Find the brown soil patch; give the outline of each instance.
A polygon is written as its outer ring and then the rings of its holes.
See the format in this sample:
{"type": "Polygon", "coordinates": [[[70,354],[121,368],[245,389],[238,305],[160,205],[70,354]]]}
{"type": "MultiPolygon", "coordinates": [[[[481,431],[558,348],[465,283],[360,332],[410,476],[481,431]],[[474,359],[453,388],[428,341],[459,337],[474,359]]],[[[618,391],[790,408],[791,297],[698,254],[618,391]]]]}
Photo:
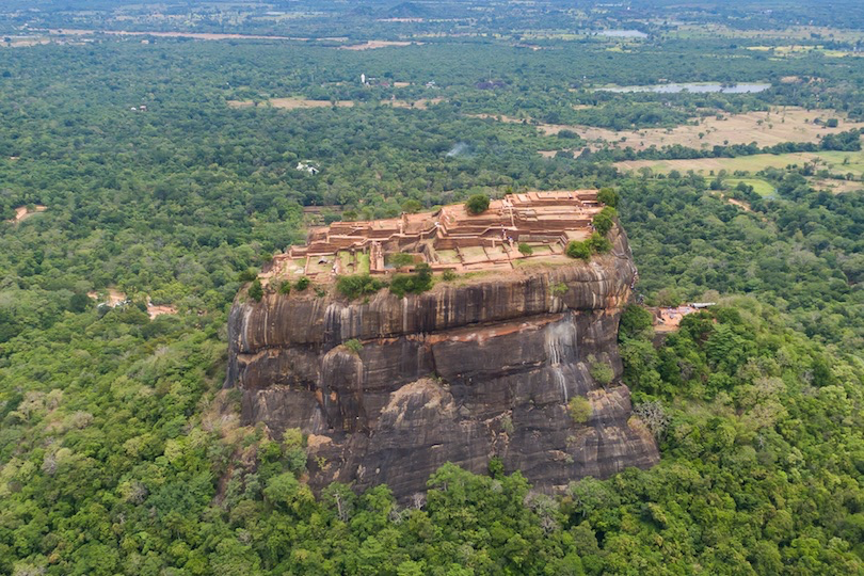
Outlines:
{"type": "Polygon", "coordinates": [[[694,313],[700,310],[688,305],[673,307],[661,307],[650,310],[654,313],[654,331],[661,333],[678,331],[680,323],[684,316],[694,313]]]}
{"type": "MultiPolygon", "coordinates": [[[[258,106],[266,107],[269,103],[271,107],[290,110],[298,109],[317,108],[322,108],[334,106],[334,103],[328,100],[314,100],[302,98],[276,98],[260,102],[258,106]]],[[[228,100],[228,105],[233,108],[246,108],[255,106],[254,101],[248,101],[228,100]]],[[[349,100],[335,101],[335,106],[340,107],[352,107],[355,103],[349,100]]]]}
{"type": "Polygon", "coordinates": [[[24,220],[37,213],[43,212],[47,210],[47,207],[43,205],[36,205],[34,210],[29,211],[27,207],[23,206],[15,208],[15,217],[9,222],[20,222],[24,220]]]}
{"type": "Polygon", "coordinates": [[[422,45],[422,42],[403,41],[384,41],[372,40],[361,44],[339,47],[339,49],[357,51],[391,47],[405,47],[413,44],[418,45],[422,45]]]}
{"type": "Polygon", "coordinates": [[[40,37],[36,38],[18,38],[20,39],[13,38],[11,42],[0,42],[0,47],[17,48],[30,47],[38,45],[42,45],[51,43],[51,39],[44,37],[40,37]]]}
{"type": "Polygon", "coordinates": [[[147,310],[148,314],[151,320],[161,315],[177,315],[177,309],[172,306],[147,304],[147,310]]]}
{"type": "MultiPolygon", "coordinates": [[[[104,304],[112,308],[117,306],[127,300],[127,294],[113,288],[107,288],[107,299],[99,303],[104,304]]],[[[87,293],[90,298],[98,300],[100,299],[100,295],[95,290],[87,293]]]]}
{"type": "Polygon", "coordinates": [[[441,97],[437,97],[429,99],[423,99],[414,101],[398,100],[382,100],[380,104],[389,105],[399,108],[411,108],[424,110],[431,106],[445,101],[445,99],[441,97]]]}
{"type": "Polygon", "coordinates": [[[748,212],[752,212],[750,206],[744,202],[731,198],[725,198],[729,203],[743,209],[748,212]]]}
{"type": "Polygon", "coordinates": [[[826,190],[836,194],[840,194],[864,189],[864,183],[860,182],[844,180],[832,179],[809,178],[809,182],[812,187],[818,190],[826,190]]]}

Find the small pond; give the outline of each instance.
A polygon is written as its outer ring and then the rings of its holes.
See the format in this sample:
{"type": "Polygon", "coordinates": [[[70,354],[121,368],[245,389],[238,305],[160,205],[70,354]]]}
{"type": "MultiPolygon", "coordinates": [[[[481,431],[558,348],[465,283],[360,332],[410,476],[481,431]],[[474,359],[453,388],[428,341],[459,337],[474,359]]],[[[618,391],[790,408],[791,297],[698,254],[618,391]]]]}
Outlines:
{"type": "Polygon", "coordinates": [[[601,30],[588,32],[589,34],[615,38],[648,38],[648,34],[645,33],[638,30],[633,30],[614,29],[610,30],[601,30]]]}

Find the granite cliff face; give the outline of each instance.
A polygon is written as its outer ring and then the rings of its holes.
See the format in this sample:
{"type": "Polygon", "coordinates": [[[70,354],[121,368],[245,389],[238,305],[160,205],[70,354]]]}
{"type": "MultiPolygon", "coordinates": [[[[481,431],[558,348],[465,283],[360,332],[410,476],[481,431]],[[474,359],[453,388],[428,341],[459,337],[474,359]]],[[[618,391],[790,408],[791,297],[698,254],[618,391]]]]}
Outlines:
{"type": "Polygon", "coordinates": [[[425,489],[427,477],[448,460],[474,472],[485,472],[490,457],[500,456],[508,471],[520,470],[538,489],[551,491],[583,476],[605,477],[630,466],[649,467],[659,460],[654,438],[632,414],[628,388],[615,383],[622,370],[616,342],[620,312],[629,297],[635,270],[625,234],[612,230],[613,251],[588,263],[577,261],[553,268],[533,268],[507,275],[492,274],[439,283],[427,293],[399,298],[385,289],[365,300],[348,301],[331,290],[327,296],[317,297],[311,290],[286,296],[268,292],[260,303],[239,297],[229,316],[230,352],[226,386],[242,390],[242,419],[246,424],[264,422],[275,437],[288,428],[299,428],[309,436],[309,470],[313,488],[335,481],[353,483],[358,489],[385,482],[402,499],[425,489]],[[616,379],[604,389],[589,373],[589,357],[612,366],[616,379]],[[571,416],[567,403],[576,395],[587,398],[592,408],[589,420],[578,424],[571,416]]]}

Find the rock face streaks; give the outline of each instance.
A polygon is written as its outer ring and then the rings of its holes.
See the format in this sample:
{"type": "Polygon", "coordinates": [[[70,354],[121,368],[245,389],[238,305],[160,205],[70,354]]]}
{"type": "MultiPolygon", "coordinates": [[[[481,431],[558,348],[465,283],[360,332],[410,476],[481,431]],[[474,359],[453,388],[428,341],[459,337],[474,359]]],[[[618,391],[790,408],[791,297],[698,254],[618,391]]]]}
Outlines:
{"type": "Polygon", "coordinates": [[[588,263],[575,261],[565,266],[537,269],[504,277],[493,275],[439,283],[429,292],[400,299],[385,289],[365,300],[347,301],[333,292],[322,298],[309,292],[285,296],[268,292],[259,304],[238,297],[229,318],[229,365],[225,386],[242,390],[242,421],[247,424],[264,422],[275,437],[288,428],[299,428],[309,436],[310,484],[318,488],[332,481],[353,483],[358,489],[385,482],[400,499],[424,490],[427,477],[448,460],[474,472],[484,472],[491,457],[500,456],[507,471],[520,470],[538,489],[551,491],[583,476],[606,477],[629,466],[649,467],[658,461],[658,450],[652,437],[632,414],[628,388],[616,382],[622,370],[617,347],[618,320],[629,295],[635,270],[625,234],[617,228],[612,231],[613,251],[588,263]],[[612,366],[616,380],[604,389],[590,374],[589,357],[612,366]],[[575,396],[587,397],[593,410],[586,422],[576,423],[568,411],[568,401],[575,396]],[[343,343],[356,338],[363,346],[354,352],[343,343]]]}

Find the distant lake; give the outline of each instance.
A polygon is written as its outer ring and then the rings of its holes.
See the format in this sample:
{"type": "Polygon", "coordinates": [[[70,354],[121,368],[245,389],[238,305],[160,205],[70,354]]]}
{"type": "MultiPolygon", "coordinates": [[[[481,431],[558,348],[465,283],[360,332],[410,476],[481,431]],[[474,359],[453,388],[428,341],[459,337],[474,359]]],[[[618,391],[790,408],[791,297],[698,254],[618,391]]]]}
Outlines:
{"type": "Polygon", "coordinates": [[[693,93],[728,93],[732,94],[755,93],[765,91],[771,87],[771,83],[742,83],[736,84],[706,83],[669,83],[671,84],[640,86],[632,86],[601,88],[597,88],[596,91],[605,91],[619,93],[649,92],[669,94],[686,92],[693,93]]]}
{"type": "Polygon", "coordinates": [[[593,31],[588,33],[603,36],[617,38],[647,38],[649,35],[638,30],[618,30],[614,29],[612,30],[607,30],[593,31]]]}

